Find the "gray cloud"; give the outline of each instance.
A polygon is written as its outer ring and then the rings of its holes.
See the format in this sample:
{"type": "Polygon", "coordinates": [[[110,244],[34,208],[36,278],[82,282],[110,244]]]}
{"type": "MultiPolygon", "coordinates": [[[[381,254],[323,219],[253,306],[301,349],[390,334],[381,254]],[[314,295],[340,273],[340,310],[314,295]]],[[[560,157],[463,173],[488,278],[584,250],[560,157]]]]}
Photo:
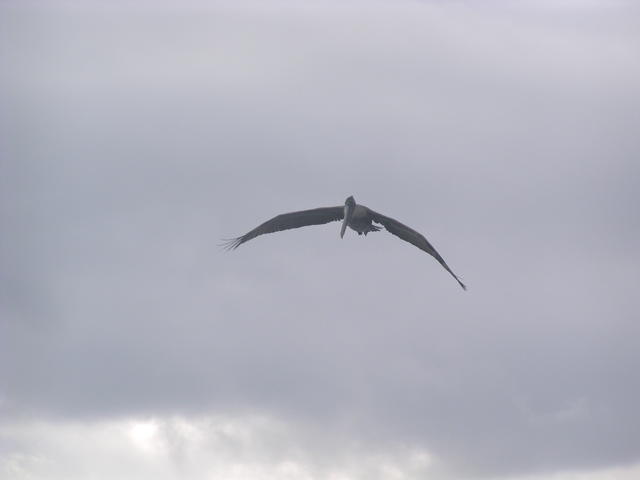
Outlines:
{"type": "Polygon", "coordinates": [[[640,461],[640,426],[635,412],[640,390],[633,368],[640,361],[636,318],[639,257],[637,130],[640,76],[633,8],[619,2],[602,8],[476,7],[463,3],[353,3],[348,5],[230,4],[147,7],[65,4],[3,5],[2,94],[4,132],[2,226],[7,233],[1,247],[0,416],[71,419],[262,410],[290,422],[336,429],[336,436],[378,445],[421,445],[443,462],[443,470],[471,477],[604,467],[640,461]],[[242,233],[280,211],[340,204],[347,194],[424,232],[471,288],[464,295],[434,261],[386,234],[340,240],[336,224],[260,238],[229,255],[216,249],[219,238],[242,233]]]}

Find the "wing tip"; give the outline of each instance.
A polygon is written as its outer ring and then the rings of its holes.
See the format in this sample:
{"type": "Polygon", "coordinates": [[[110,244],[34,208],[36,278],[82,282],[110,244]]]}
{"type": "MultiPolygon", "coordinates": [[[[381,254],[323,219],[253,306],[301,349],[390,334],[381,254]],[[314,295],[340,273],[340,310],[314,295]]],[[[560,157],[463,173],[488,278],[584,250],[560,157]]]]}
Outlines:
{"type": "Polygon", "coordinates": [[[238,238],[226,239],[221,239],[223,242],[217,245],[222,248],[226,251],[231,251],[237,249],[243,242],[243,237],[236,237],[238,238]]]}

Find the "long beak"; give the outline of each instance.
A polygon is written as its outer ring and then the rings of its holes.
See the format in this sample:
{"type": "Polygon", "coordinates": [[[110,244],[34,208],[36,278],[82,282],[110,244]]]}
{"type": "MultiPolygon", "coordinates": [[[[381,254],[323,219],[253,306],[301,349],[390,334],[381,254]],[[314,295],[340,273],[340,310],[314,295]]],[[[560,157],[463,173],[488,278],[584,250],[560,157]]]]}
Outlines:
{"type": "Polygon", "coordinates": [[[353,214],[353,207],[348,205],[345,205],[344,210],[344,218],[340,234],[341,238],[343,238],[344,234],[353,214]]]}

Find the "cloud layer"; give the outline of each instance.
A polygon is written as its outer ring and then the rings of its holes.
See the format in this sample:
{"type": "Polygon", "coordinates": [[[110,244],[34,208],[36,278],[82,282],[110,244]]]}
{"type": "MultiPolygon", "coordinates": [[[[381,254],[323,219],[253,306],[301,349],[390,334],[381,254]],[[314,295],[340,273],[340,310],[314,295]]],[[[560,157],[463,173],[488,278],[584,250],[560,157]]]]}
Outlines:
{"type": "MultiPolygon", "coordinates": [[[[476,478],[606,468],[640,461],[639,381],[633,371],[640,360],[637,294],[640,229],[637,212],[639,184],[637,114],[640,104],[637,9],[622,2],[560,8],[426,2],[325,4],[193,3],[183,7],[107,5],[96,3],[3,4],[0,52],[3,137],[1,228],[7,233],[0,248],[0,417],[11,427],[4,431],[0,459],[12,469],[17,455],[38,452],[30,419],[71,427],[149,418],[164,426],[183,418],[263,416],[285,425],[286,445],[300,447],[299,475],[330,475],[318,464],[338,462],[338,449],[314,448],[314,442],[361,446],[345,476],[375,479],[365,467],[374,455],[412,479],[412,455],[428,455],[433,475],[476,478]],[[339,240],[337,224],[258,238],[230,255],[216,248],[220,238],[243,233],[279,212],[341,203],[348,195],[423,232],[471,288],[465,295],[431,258],[385,233],[339,240]]],[[[260,465],[261,449],[248,448],[243,465],[260,465]]]]}

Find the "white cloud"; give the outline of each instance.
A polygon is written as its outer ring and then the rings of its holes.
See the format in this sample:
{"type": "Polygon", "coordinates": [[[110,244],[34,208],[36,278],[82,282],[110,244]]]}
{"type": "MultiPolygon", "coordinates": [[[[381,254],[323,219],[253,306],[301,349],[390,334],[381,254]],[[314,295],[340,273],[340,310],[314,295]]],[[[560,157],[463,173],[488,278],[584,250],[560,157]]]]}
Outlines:
{"type": "Polygon", "coordinates": [[[432,458],[422,449],[395,446],[383,451],[345,444],[340,438],[327,437],[310,439],[307,435],[280,421],[262,416],[204,417],[162,417],[80,422],[60,421],[52,422],[34,421],[6,422],[0,429],[0,476],[14,480],[101,479],[132,479],[155,478],[162,480],[179,479],[224,479],[229,480],[304,479],[397,479],[420,478],[430,471],[432,458]]]}
{"type": "MultiPolygon", "coordinates": [[[[307,433],[275,419],[262,416],[221,416],[132,418],[100,421],[6,421],[0,428],[0,477],[15,480],[79,480],[90,478],[97,480],[123,479],[130,480],[153,478],[160,480],[203,480],[207,479],[246,480],[403,480],[466,478],[478,478],[452,476],[439,471],[436,459],[423,448],[390,444],[382,450],[371,450],[364,446],[344,444],[342,439],[329,435],[322,438],[309,439],[307,433]]],[[[635,480],[640,473],[640,464],[631,466],[580,472],[560,472],[511,477],[485,477],[499,480],[635,480]]]]}

